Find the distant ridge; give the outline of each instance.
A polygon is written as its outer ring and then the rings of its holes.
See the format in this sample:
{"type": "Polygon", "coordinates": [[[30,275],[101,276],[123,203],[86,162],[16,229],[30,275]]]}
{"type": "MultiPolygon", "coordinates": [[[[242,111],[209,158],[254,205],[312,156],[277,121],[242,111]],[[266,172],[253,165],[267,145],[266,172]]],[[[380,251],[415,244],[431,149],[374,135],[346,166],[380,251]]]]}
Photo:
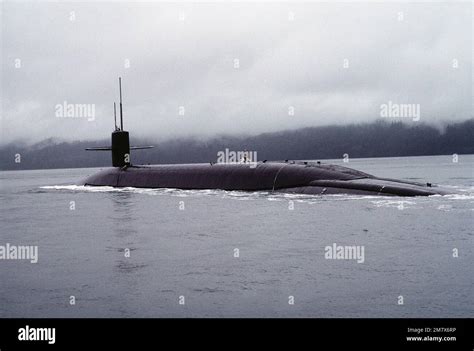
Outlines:
{"type": "MultiPolygon", "coordinates": [[[[257,152],[259,160],[306,159],[320,159],[341,158],[347,153],[351,158],[437,155],[448,154],[474,154],[474,118],[466,121],[447,125],[443,131],[431,126],[423,124],[410,125],[400,122],[377,121],[372,123],[317,127],[263,134],[250,137],[237,137],[223,136],[203,141],[187,138],[158,143],[153,140],[133,140],[134,143],[154,143],[157,148],[132,154],[132,163],[137,164],[204,162],[216,161],[218,152],[226,149],[235,150],[249,150],[257,152]]],[[[89,153],[84,151],[85,147],[106,145],[108,141],[101,140],[96,142],[59,142],[53,139],[48,139],[32,146],[10,144],[0,147],[0,170],[67,168],[110,166],[111,161],[109,153],[89,153]],[[15,154],[21,154],[21,163],[15,163],[15,154]]]]}

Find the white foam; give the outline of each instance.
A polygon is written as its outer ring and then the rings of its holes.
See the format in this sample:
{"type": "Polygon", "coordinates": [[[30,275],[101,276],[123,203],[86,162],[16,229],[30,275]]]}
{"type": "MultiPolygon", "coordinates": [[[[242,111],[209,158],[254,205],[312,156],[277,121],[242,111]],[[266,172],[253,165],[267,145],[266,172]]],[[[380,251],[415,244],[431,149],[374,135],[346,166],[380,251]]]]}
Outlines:
{"type": "MultiPolygon", "coordinates": [[[[389,196],[371,195],[365,195],[331,194],[324,195],[289,193],[265,191],[256,191],[252,192],[242,191],[229,191],[212,189],[194,190],[186,190],[171,188],[140,188],[128,187],[120,188],[108,186],[61,185],[52,185],[50,186],[43,186],[39,189],[78,192],[107,193],[127,193],[142,194],[154,196],[161,195],[168,195],[180,197],[199,196],[215,196],[246,201],[247,200],[265,199],[269,201],[287,201],[291,200],[308,203],[319,203],[322,201],[343,201],[376,200],[371,202],[378,207],[389,207],[412,206],[415,202],[389,196]]],[[[435,195],[428,197],[449,200],[474,200],[473,187],[455,188],[459,191],[467,192],[461,194],[435,195]]]]}
{"type": "Polygon", "coordinates": [[[43,186],[39,187],[42,189],[53,190],[61,190],[74,191],[95,192],[112,192],[117,190],[117,188],[105,186],[103,187],[91,187],[87,186],[69,185],[55,185],[51,186],[43,186]]]}
{"type": "Polygon", "coordinates": [[[451,200],[473,200],[474,198],[474,193],[470,193],[468,194],[451,194],[445,195],[442,197],[451,200]]]}
{"type": "Polygon", "coordinates": [[[407,200],[380,200],[376,201],[371,201],[371,203],[378,207],[398,208],[399,209],[413,208],[413,206],[417,204],[416,203],[415,201],[407,200]]]}

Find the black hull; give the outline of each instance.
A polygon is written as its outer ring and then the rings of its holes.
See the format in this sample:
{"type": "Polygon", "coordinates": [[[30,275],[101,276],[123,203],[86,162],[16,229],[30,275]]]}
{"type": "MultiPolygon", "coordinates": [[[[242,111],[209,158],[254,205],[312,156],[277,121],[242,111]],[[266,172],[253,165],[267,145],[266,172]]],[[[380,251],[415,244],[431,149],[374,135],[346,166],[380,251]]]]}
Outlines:
{"type": "Polygon", "coordinates": [[[423,184],[378,178],[368,174],[344,167],[332,165],[300,162],[296,163],[280,162],[260,162],[256,164],[196,164],[133,166],[121,168],[107,168],[89,177],[81,184],[91,186],[101,186],[151,188],[204,189],[238,190],[245,191],[274,191],[281,192],[319,195],[326,194],[343,194],[413,196],[443,195],[447,193],[440,189],[423,184]]]}

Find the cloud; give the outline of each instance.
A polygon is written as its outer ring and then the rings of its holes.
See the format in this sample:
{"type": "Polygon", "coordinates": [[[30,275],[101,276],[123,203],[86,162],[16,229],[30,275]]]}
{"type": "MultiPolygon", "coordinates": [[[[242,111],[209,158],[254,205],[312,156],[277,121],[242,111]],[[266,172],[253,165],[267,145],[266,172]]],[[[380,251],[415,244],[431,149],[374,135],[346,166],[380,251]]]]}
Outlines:
{"type": "Polygon", "coordinates": [[[133,135],[161,140],[182,136],[210,137],[219,134],[254,134],[301,127],[369,121],[379,118],[380,105],[388,101],[421,104],[421,122],[434,123],[472,118],[472,36],[470,3],[429,3],[233,3],[229,4],[205,3],[184,4],[180,3],[2,3],[2,144],[17,141],[36,142],[50,137],[69,140],[106,138],[113,127],[112,101],[118,101],[117,76],[123,77],[125,127],[133,135]],[[83,118],[57,118],[54,107],[65,102],[76,104],[94,104],[96,116],[93,122],[83,118]]]}

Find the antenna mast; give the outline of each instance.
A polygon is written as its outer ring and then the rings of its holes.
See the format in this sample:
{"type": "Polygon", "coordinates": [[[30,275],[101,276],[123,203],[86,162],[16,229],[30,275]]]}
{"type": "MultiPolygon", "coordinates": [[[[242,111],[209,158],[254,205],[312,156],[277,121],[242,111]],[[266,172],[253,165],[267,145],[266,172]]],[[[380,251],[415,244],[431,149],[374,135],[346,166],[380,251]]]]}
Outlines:
{"type": "Polygon", "coordinates": [[[117,128],[116,113],[116,104],[114,101],[114,120],[115,130],[119,129],[117,128]]]}
{"type": "Polygon", "coordinates": [[[123,119],[122,102],[122,98],[121,81],[121,77],[119,77],[119,84],[120,102],[120,128],[123,132],[123,119]]]}

